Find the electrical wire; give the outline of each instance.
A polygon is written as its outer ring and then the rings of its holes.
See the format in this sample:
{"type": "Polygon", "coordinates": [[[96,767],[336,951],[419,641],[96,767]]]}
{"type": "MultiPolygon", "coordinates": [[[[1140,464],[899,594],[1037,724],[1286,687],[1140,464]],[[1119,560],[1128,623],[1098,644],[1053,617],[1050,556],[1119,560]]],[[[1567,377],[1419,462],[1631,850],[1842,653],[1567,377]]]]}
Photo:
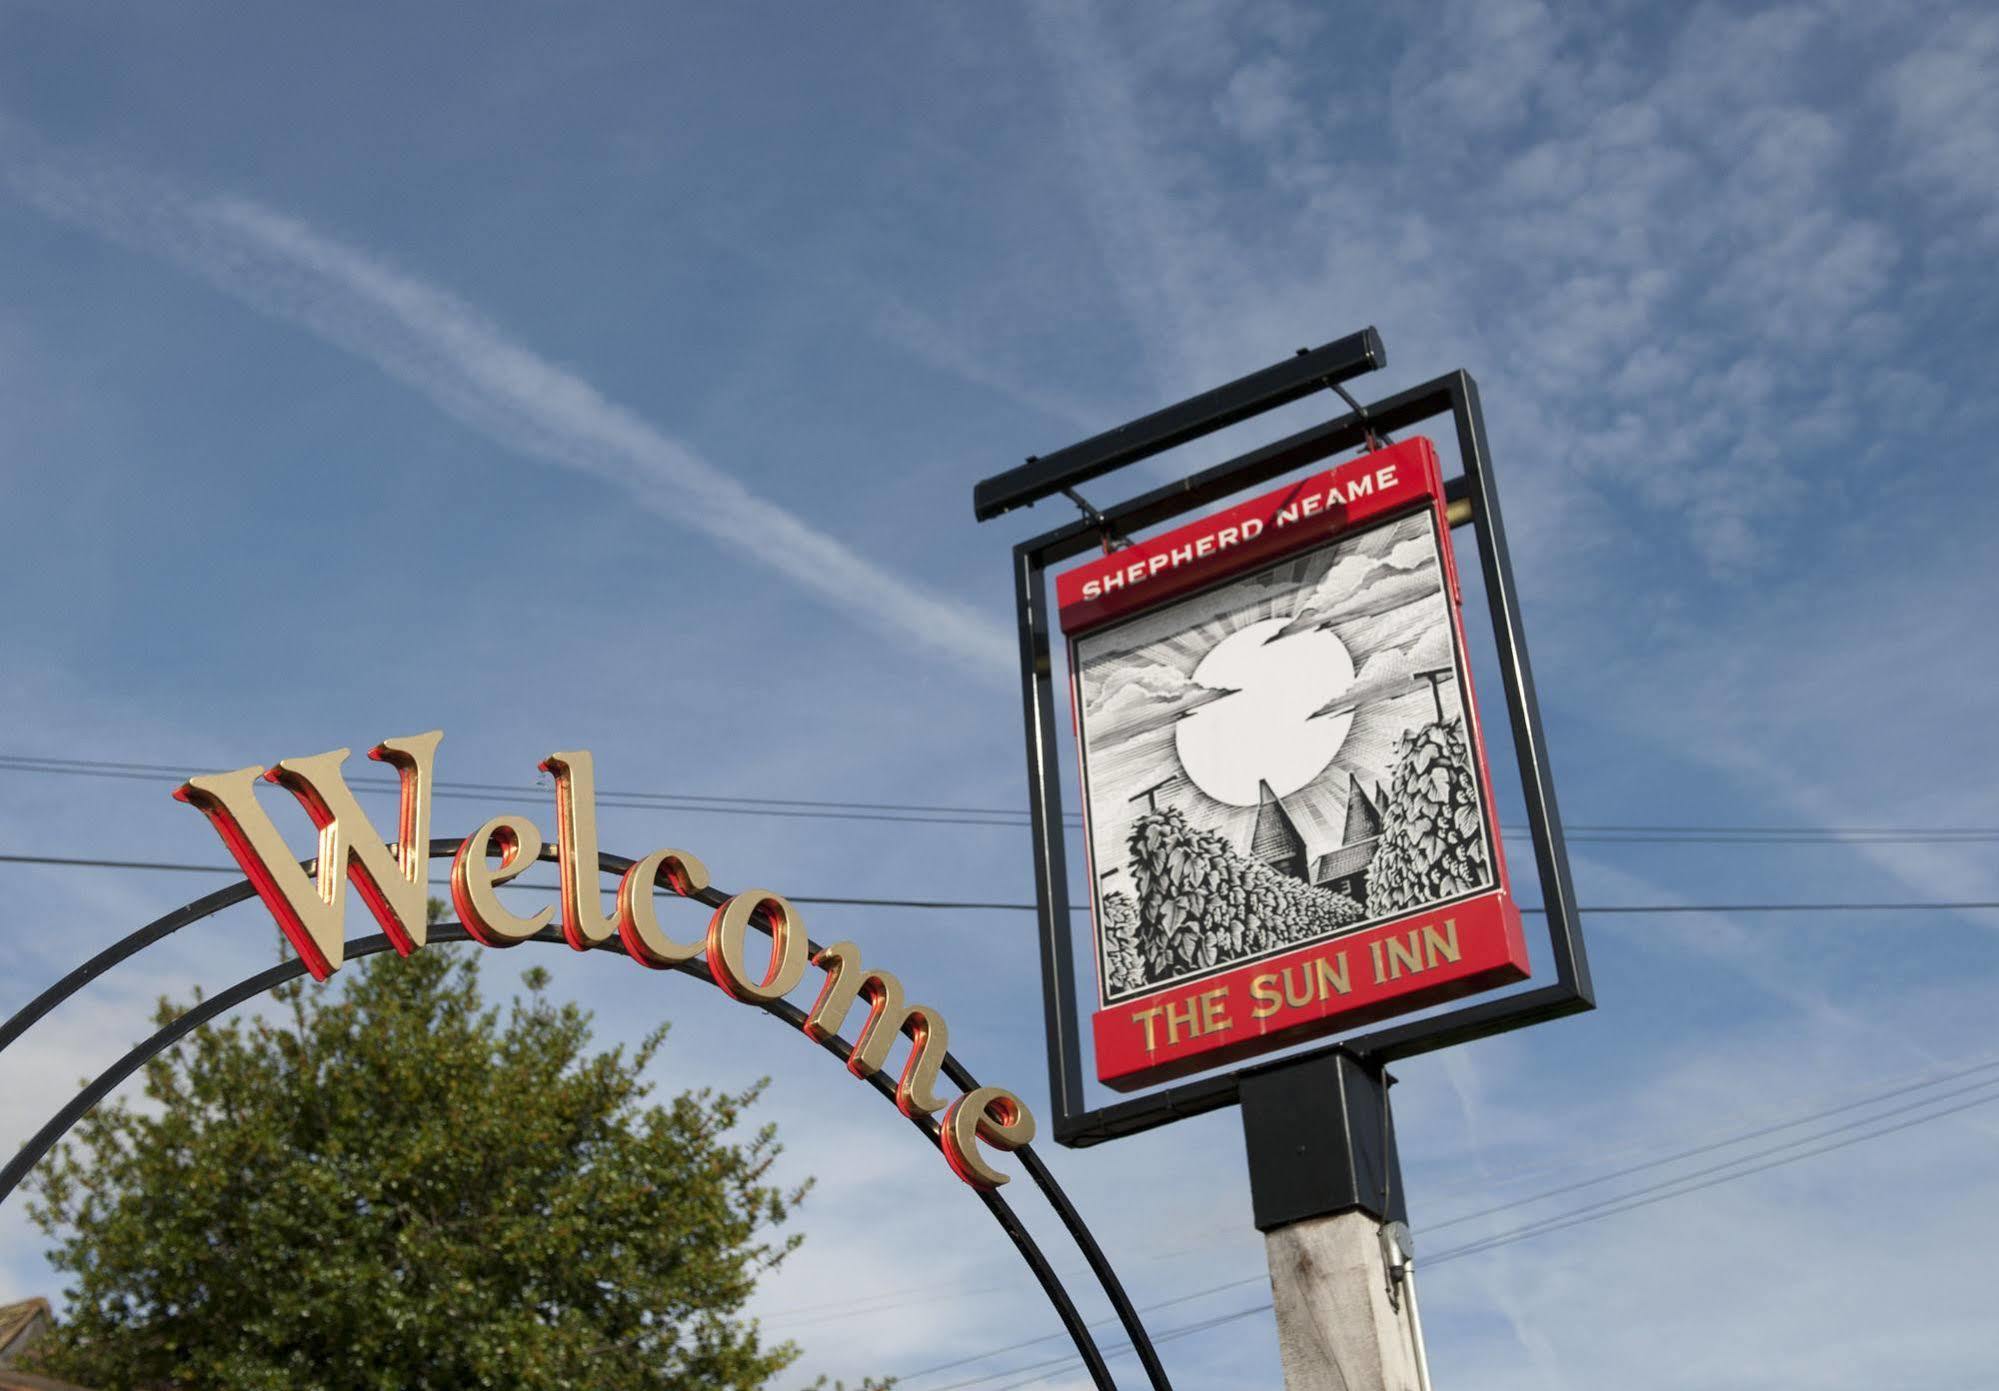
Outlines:
{"type": "MultiPolygon", "coordinates": [[[[895,1377],[898,1384],[987,1359],[1005,1353],[1068,1337],[1066,1330],[1055,1333],[1015,1343],[999,1350],[963,1356],[895,1377]]],[[[1135,1312],[1150,1313],[1245,1285],[1269,1282],[1266,1273],[1222,1284],[1139,1307],[1135,1312]]],[[[1100,1320],[1088,1326],[1095,1328],[1119,1322],[1114,1317],[1100,1320]]],[[[1011,1368],[989,1374],[994,1377],[1012,1374],[1024,1368],[1011,1368]]],[[[1129,1351],[1132,1346],[1128,1341],[1115,1345],[1116,1350],[1129,1351]]],[[[1099,1346],[1109,1356],[1112,1346],[1099,1346]]],[[[950,1391],[949,1387],[937,1387],[931,1391],[950,1391]]],[[[952,1385],[962,1386],[972,1383],[960,1382],[952,1385]]]]}
{"type": "MultiPolygon", "coordinates": [[[[917,803],[832,800],[602,789],[597,804],[607,808],[641,810],[664,809],[699,814],[955,825],[1012,829],[1032,824],[1025,809],[917,803]]],[[[1955,844],[1999,843],[1999,827],[1957,826],[1915,827],[1867,826],[1843,827],[1640,825],[1577,823],[1566,828],[1565,838],[1576,843],[1746,845],[1955,844]]],[[[0,753],[0,772],[145,780],[185,778],[194,770],[176,765],[0,753]]],[[[441,799],[475,799],[493,795],[545,795],[545,785],[435,781],[433,793],[441,799]]],[[[400,788],[394,779],[361,776],[348,780],[355,790],[393,794],[400,788]]],[[[1069,830],[1081,827],[1080,813],[1066,813],[1062,821],[1069,830]]]]}
{"type": "MultiPolygon", "coordinates": [[[[1013,1382],[994,1391],[1014,1391],[1042,1380],[1049,1375],[1082,1364],[1072,1356],[1065,1355],[1044,1362],[1017,1366],[933,1387],[929,1391],[958,1391],[1025,1372],[1033,1374],[1021,1381],[1013,1382]]],[[[1192,1335],[1270,1310],[1273,1306],[1268,1301],[1250,1307],[1152,1334],[1151,1341],[1155,1345],[1192,1335]]],[[[1134,1350],[1128,1340],[1098,1346],[1105,1359],[1130,1354],[1134,1350]]]]}
{"type": "MultiPolygon", "coordinates": [[[[1743,1169],[1746,1161],[1764,1158],[1992,1085],[1988,1082],[1869,1117],[1561,1214],[1430,1257],[1429,1266],[1626,1211],[1883,1135],[1999,1098],[1997,1093],[1743,1169]]],[[[930,804],[855,802],[609,791],[599,792],[600,806],[778,817],[808,817],[1013,827],[1028,825],[1025,813],[1004,809],[930,804]]],[[[1725,844],[1978,843],[1999,839],[1999,829],[1980,827],[1731,827],[1581,823],[1571,828],[1568,839],[1610,842],[1725,844]]],[[[1579,908],[1589,914],[1962,911],[1999,909],[1999,900],[1949,902],[1600,905],[1579,908]]],[[[1688,1158],[1869,1104],[1860,1100],[1434,1224],[1434,1229],[1477,1219],[1688,1158]]],[[[138,779],[186,776],[186,770],[166,765],[0,755],[0,771],[138,779]]],[[[0,853],[0,863],[119,870],[238,874],[236,866],[0,853]]],[[[1036,911],[1030,903],[798,895],[792,900],[801,904],[941,910],[1036,911]]],[[[547,788],[507,784],[434,782],[434,795],[457,798],[544,794],[547,788]]],[[[1184,1336],[1270,1308],[1267,1304],[1156,1335],[1155,1343],[1184,1336]]],[[[1147,1306],[1147,1312],[1264,1279],[1259,1275],[1147,1306]]],[[[1037,1339],[908,1374],[912,1378],[1046,1341],[1037,1339]]],[[[400,790],[394,779],[350,779],[355,788],[391,793],[400,790]]],[[[933,1390],[951,1391],[1028,1369],[1016,1368],[933,1390]]],[[[1931,1086],[1999,1064],[1997,1060],[1919,1085],[1931,1086]]],[[[553,892],[558,886],[531,883],[519,886],[553,892]]],[[[1105,1349],[1107,1355],[1131,1350],[1125,1344],[1105,1349]]],[[[1074,1364],[1067,1356],[1050,1366],[1074,1364]]]]}
{"type": "MultiPolygon", "coordinates": [[[[1690,1194],[1947,1117],[1999,1099],[1999,1090],[1884,1126],[1878,1122],[1994,1085],[1989,1081],[1872,1116],[1704,1169],[1666,1179],[1611,1198],[1576,1208],[1429,1256],[1418,1263],[1427,1268],[1690,1194]],[[1848,1131],[1859,1131],[1808,1149],[1797,1148],[1848,1131]]],[[[1153,1334],[1155,1344],[1272,1308],[1267,1302],[1217,1319],[1153,1334]]],[[[1255,1276],[1186,1293],[1161,1304],[1139,1306],[1141,1313],[1236,1288],[1268,1276],[1255,1276]]],[[[956,1365],[1019,1350],[1061,1335],[1017,1342],[960,1360],[956,1365]]],[[[1071,1355],[1047,1364],[1036,1364],[1032,1369],[1044,1373],[1080,1364],[1071,1355]]],[[[1031,1370],[1017,1366],[981,1379],[990,1380],[1031,1370]]],[[[1128,1344],[1102,1347],[1106,1357],[1128,1350],[1128,1344]]],[[[976,1382],[958,1382],[929,1391],[955,1391],[976,1382]]],[[[1853,1105],[1872,1104],[1900,1091],[1876,1095],[1853,1105]]],[[[1765,1132],[1752,1130],[1736,1138],[1737,1143],[1765,1132]]],[[[1966,1069],[1962,1076],[1979,1069],[1966,1069]]]]}
{"type": "MultiPolygon", "coordinates": [[[[1576,912],[1593,915],[1672,915],[1720,913],[1975,911],[1999,909],[1999,900],[1944,901],[1610,905],[1581,905],[1576,912]]],[[[239,867],[229,865],[0,853],[0,863],[55,867],[241,875],[239,867]]],[[[872,897],[787,895],[793,902],[808,905],[899,908],[941,911],[993,911],[1038,912],[1033,902],[925,900],[872,897]]],[[[559,885],[521,881],[512,887],[555,892],[559,885]]],[[[1544,908],[1524,906],[1519,910],[1526,914],[1543,914],[1544,908]]],[[[1071,904],[1071,912],[1088,912],[1088,904],[1071,904]]],[[[431,883],[441,887],[446,881],[437,878],[431,883]]]]}
{"type": "MultiPolygon", "coordinates": [[[[1024,812],[927,806],[907,812],[886,809],[892,804],[795,804],[774,800],[600,790],[595,801],[600,808],[680,811],[690,813],[788,819],[830,819],[912,824],[1018,827],[1029,825],[1024,812]]],[[[63,774],[155,782],[167,778],[178,780],[188,775],[186,769],[134,765],[134,771],[91,767],[70,768],[0,756],[0,772],[63,774]]],[[[547,795],[547,787],[432,781],[432,795],[441,800],[485,800],[494,795],[547,795]]],[[[361,776],[348,779],[348,786],[357,791],[396,795],[400,784],[392,779],[361,776]]]]}
{"type": "MultiPolygon", "coordinates": [[[[1884,1098],[1877,1096],[1819,1113],[1812,1117],[1748,1131],[1728,1140],[1698,1146],[1643,1164],[1635,1165],[1529,1196],[1424,1225],[1424,1235],[1510,1210],[1732,1146],[1837,1113],[1879,1103],[1884,1098]]],[[[1704,1169],[1662,1181],[1666,1185],[1683,1182],[1834,1135],[1862,1128],[1886,1119],[1998,1085],[1999,1078],[1988,1078],[1969,1086],[1922,1099],[1906,1105],[1848,1122],[1704,1169]]],[[[1954,1075],[1960,1077],[1999,1065],[1995,1062],[1954,1075]]],[[[1999,1099],[1999,1092],[1985,1099],[1999,1099]]]]}
{"type": "MultiPolygon", "coordinates": [[[[1423,1224],[1425,1236],[1448,1227],[1737,1145],[1772,1134],[1998,1069],[1999,1055],[1962,1066],[1900,1079],[1891,1085],[1775,1123],[1717,1134],[1694,1146],[1472,1213],[1423,1224]]],[[[1010,1289],[1012,1285],[994,1284],[938,1294],[932,1285],[873,1291],[868,1294],[768,1311],[763,1317],[787,1320],[787,1326],[805,1326],[905,1302],[931,1302],[1010,1289]],[[808,1315],[802,1320],[791,1319],[792,1315],[808,1315]]],[[[1138,1256],[1143,1260],[1162,1260],[1210,1250],[1217,1244],[1210,1241],[1138,1256]]],[[[1258,1281],[1261,1275],[1199,1291],[1149,1308],[1155,1309],[1258,1281]]],[[[1997,1077],[1961,1090],[1929,1098],[1904,1111],[1950,1099],[1999,1082],[1997,1077]]],[[[904,1375],[906,1380],[955,1367],[989,1354],[960,1358],[904,1375]]],[[[1839,1129],[1865,1127],[1903,1112],[1895,1111],[1868,1116],[1839,1129]]],[[[1835,1130],[1789,1142],[1790,1146],[1809,1144],[1835,1130]]],[[[1695,1175],[1680,1175],[1660,1182],[1668,1186],[1686,1181],[1695,1175]]],[[[1067,1335],[1058,1333],[1017,1346],[1058,1339],[1067,1335]]],[[[1625,1147],[1597,1157],[1632,1153],[1635,1147],[1625,1147]]],[[[1741,1163],[1759,1156],[1741,1156],[1733,1163],[1741,1163]]],[[[1573,1162],[1553,1168],[1574,1168],[1573,1162]]]]}
{"type": "MultiPolygon", "coordinates": [[[[1680,1186],[1696,1175],[1688,1175],[1563,1214],[1490,1238],[1441,1252],[1423,1262],[1427,1267],[1619,1214],[1697,1192],[1798,1161],[1842,1149],[1999,1100],[1999,1092],[1993,1092],[1959,1104],[1793,1154],[1785,1155],[1685,1186],[1680,1186]]],[[[1715,1168],[1730,1168],[1744,1160],[1715,1168]]]]}
{"type": "MultiPolygon", "coordinates": [[[[603,789],[600,796],[656,802],[666,805],[688,802],[800,807],[826,810],[903,812],[1026,817],[1026,812],[1003,808],[742,796],[734,795],[621,791],[603,789]]],[[[0,753],[0,770],[93,776],[183,779],[200,770],[174,765],[57,758],[0,753]]],[[[436,780],[433,787],[488,794],[547,794],[547,786],[436,780]]],[[[398,791],[399,784],[396,779],[364,777],[350,780],[350,786],[366,786],[380,790],[398,791]]]]}
{"type": "MultiPolygon", "coordinates": [[[[1686,1158],[1860,1108],[1999,1067],[1999,1055],[1972,1062],[1962,1058],[1945,1061],[1946,1071],[1929,1070],[1906,1077],[1856,1098],[1839,1099],[1844,1093],[1819,1096],[1813,1109],[1788,1120],[1762,1125],[1747,1131],[1731,1127],[1718,1127],[1692,1139],[1693,1147],[1658,1160],[1632,1165],[1628,1172],[1640,1172],[1680,1158],[1686,1158]]],[[[1567,1156],[1557,1161],[1524,1167],[1510,1167],[1504,1175],[1478,1175],[1449,1182],[1424,1184],[1427,1195],[1452,1194],[1475,1189],[1514,1185],[1548,1175],[1570,1173],[1596,1162],[1612,1161],[1657,1151],[1657,1141],[1633,1143],[1567,1156]]],[[[1577,1182],[1568,1186],[1572,1190],[1590,1186],[1622,1173],[1577,1182]]],[[[1435,1231],[1440,1224],[1425,1223],[1425,1231],[1435,1231]]],[[[1553,1189],[1538,1196],[1547,1197],[1566,1190],[1553,1189]]]]}

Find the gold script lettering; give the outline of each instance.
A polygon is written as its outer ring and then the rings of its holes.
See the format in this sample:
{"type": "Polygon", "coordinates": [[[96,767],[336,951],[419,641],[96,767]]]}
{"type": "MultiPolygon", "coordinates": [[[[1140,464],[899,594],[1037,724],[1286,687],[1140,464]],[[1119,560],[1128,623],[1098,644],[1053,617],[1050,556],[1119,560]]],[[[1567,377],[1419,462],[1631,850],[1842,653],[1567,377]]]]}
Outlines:
{"type": "Polygon", "coordinates": [[[643,965],[659,970],[677,966],[702,954],[706,948],[706,937],[682,944],[667,937],[659,924],[652,893],[655,886],[666,886],[681,897],[694,898],[711,887],[706,865],[697,857],[681,850],[661,849],[636,862],[622,877],[617,892],[618,933],[628,955],[643,965]]]}
{"type": "Polygon", "coordinates": [[[844,940],[821,949],[812,961],[828,974],[817,999],[801,1025],[807,1034],[820,1041],[836,1036],[855,1000],[866,998],[870,1009],[848,1057],[848,1069],[858,1077],[868,1077],[881,1070],[899,1033],[911,1037],[911,1051],[897,1085],[897,1105],[907,1116],[932,1114],[944,1105],[933,1089],[948,1046],[948,1028],[941,1014],[931,1006],[906,1004],[900,980],[888,972],[863,968],[860,948],[844,940]]]}
{"type": "Polygon", "coordinates": [[[399,837],[395,851],[388,848],[354,798],[340,771],[349,749],[280,762],[267,772],[256,766],[188,779],[173,795],[208,817],[315,980],[325,981],[344,961],[344,886],[349,877],[397,952],[405,956],[426,943],[427,861],[432,765],[441,730],[420,735],[382,741],[368,756],[397,768],[400,782],[399,837]],[[258,777],[285,787],[301,803],[320,833],[314,876],[301,868],[253,793],[258,777]]]}
{"type": "Polygon", "coordinates": [[[1000,1087],[980,1087],[960,1097],[947,1111],[940,1136],[947,1160],[962,1179],[976,1188],[989,1191],[1006,1183],[1009,1177],[991,1167],[978,1152],[977,1141],[982,1139],[999,1150],[1014,1151],[1031,1142],[1035,1132],[1034,1120],[1018,1097],[1000,1087]]]}
{"type": "Polygon", "coordinates": [[[757,888],[732,896],[711,916],[706,947],[707,962],[716,985],[733,998],[747,1002],[770,1003],[788,994],[801,982],[807,962],[806,938],[795,909],[782,895],[757,888]],[[772,937],[771,960],[761,979],[752,979],[745,956],[747,931],[753,922],[767,930],[772,937]]]}
{"type": "MultiPolygon", "coordinates": [[[[348,750],[187,779],[173,794],[208,817],[314,978],[324,982],[344,961],[343,887],[350,877],[395,949],[406,956],[427,942],[427,859],[432,769],[440,732],[382,741],[369,755],[398,769],[401,795],[396,843],[384,843],[356,802],[340,771],[348,750]],[[254,795],[259,777],[279,784],[301,801],[319,832],[319,854],[311,874],[299,864],[254,795]]],[[[578,950],[602,943],[616,930],[627,953],[651,968],[679,967],[704,954],[712,983],[736,1000],[773,1007],[802,982],[810,947],[798,910],[781,895],[760,888],[732,896],[713,912],[703,938],[688,944],[668,938],[658,924],[652,893],[662,885],[683,898],[712,898],[707,866],[688,851],[659,850],[632,865],[619,883],[614,917],[602,911],[591,755],[580,751],[550,755],[542,766],[556,778],[563,937],[578,950]],[[760,973],[748,964],[747,935],[752,926],[771,936],[770,958],[760,973]]],[[[937,1009],[906,1003],[896,976],[863,966],[858,946],[840,941],[813,958],[828,974],[803,1028],[817,1040],[831,1041],[857,998],[869,1001],[869,1014],[845,1062],[863,1078],[881,1071],[899,1034],[911,1037],[911,1050],[896,1090],[897,1105],[913,1117],[944,1109],[936,1088],[948,1047],[948,1027],[937,1009]]],[[[510,946],[544,931],[555,911],[547,906],[524,918],[506,909],[496,891],[540,860],[543,836],[527,818],[503,814],[487,820],[455,853],[450,878],[451,901],[469,935],[486,946],[510,946]]],[[[973,1187],[996,1188],[1009,1180],[979,1153],[979,1142],[1001,1151],[1018,1150],[1034,1138],[1034,1118],[1017,1095],[1000,1087],[979,1087],[946,1109],[937,1141],[955,1172],[973,1187]]],[[[1195,1034],[1229,1029],[1226,988],[1216,988],[1167,1012],[1171,1043],[1182,1027],[1195,1034]]],[[[1152,1049],[1158,1006],[1134,1013],[1152,1049]]]]}
{"type": "Polygon", "coordinates": [[[615,921],[604,914],[601,895],[597,887],[599,862],[592,756],[586,751],[552,753],[539,766],[554,777],[558,818],[557,837],[564,937],[572,948],[583,951],[607,939],[618,929],[615,921]]]}
{"type": "Polygon", "coordinates": [[[518,917],[501,904],[494,888],[513,879],[537,862],[544,845],[539,831],[523,817],[504,815],[492,818],[461,844],[453,860],[450,884],[453,904],[462,925],[482,946],[509,947],[535,935],[552,921],[553,908],[546,905],[529,918],[518,917]],[[488,864],[488,855],[496,850],[502,857],[498,867],[488,864]]]}

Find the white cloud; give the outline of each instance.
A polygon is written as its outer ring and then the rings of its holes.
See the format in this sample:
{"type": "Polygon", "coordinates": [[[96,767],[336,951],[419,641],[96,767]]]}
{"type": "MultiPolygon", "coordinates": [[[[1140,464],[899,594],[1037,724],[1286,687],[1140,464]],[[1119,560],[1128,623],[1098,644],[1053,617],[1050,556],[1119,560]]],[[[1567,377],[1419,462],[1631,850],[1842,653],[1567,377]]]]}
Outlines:
{"type": "MultiPolygon", "coordinates": [[[[1440,1381],[1454,1366],[1478,1367],[1481,1384],[1505,1387],[1547,1385],[1537,1348],[1557,1348],[1574,1385],[1862,1388],[1914,1377],[1957,1382],[1990,1359],[1990,1326],[1980,1325],[1977,1296],[1957,1289],[1978,1268],[1998,1191],[1986,1161],[1995,1122],[1985,1106],[1697,1192],[1431,1269],[1424,1277],[1425,1313],[1440,1381]],[[1905,1287],[1932,1260],[1936,1294],[1890,1331],[1868,1314],[1883,1292],[1905,1287]],[[1925,1200],[1903,1203],[1883,1194],[1916,1192],[1925,1200]],[[1490,1318],[1496,1304],[1509,1316],[1504,1326],[1490,1318]]],[[[1966,1023],[1980,1011],[1984,986],[1940,984],[1886,996],[1870,990],[1867,1013],[1875,1027],[1856,1030],[1843,1011],[1737,1019],[1680,1047],[1614,1064],[1609,1085],[1574,1098],[1518,1062],[1544,1041],[1510,1043],[1507,1068],[1479,1070],[1477,1116],[1500,1118],[1508,1133],[1501,1141],[1462,1123],[1473,1153],[1431,1154],[1439,1176],[1480,1168],[1479,1196],[1459,1196],[1417,1215],[1419,1259],[1471,1241],[1481,1231],[1506,1231],[1824,1130],[1818,1125],[1739,1142],[1744,1133],[1830,1105],[1863,1103],[1825,1126],[1921,1099],[1907,1085],[1939,1073],[1907,1047],[1942,1023],[1966,1023]],[[1707,1142],[1717,1148],[1659,1168],[1425,1235],[1423,1221],[1488,1206],[1507,1193],[1519,1157],[1563,1154],[1583,1177],[1598,1177],[1637,1158],[1661,1158],[1707,1142]]],[[[1529,1171],[1527,1193],[1560,1186],[1529,1171]]],[[[1412,1175],[1412,1195],[1442,1191],[1412,1175]]]]}
{"type": "Polygon", "coordinates": [[[1954,204],[1981,214],[1983,232],[1989,237],[1999,234],[1999,135],[1999,17],[1988,13],[1960,15],[1937,29],[1927,44],[1894,63],[1880,76],[1877,87],[1891,114],[1901,156],[1914,181],[1954,204]]]}
{"type": "Polygon", "coordinates": [[[1221,123],[1249,142],[1267,139],[1302,121],[1305,114],[1292,90],[1295,78],[1286,60],[1272,55],[1243,66],[1228,81],[1221,97],[1216,100],[1216,111],[1221,123]]]}
{"type": "Polygon", "coordinates": [[[602,395],[579,375],[534,353],[452,294],[245,197],[197,197],[164,180],[97,159],[56,152],[16,126],[0,121],[0,177],[17,195],[49,215],[174,262],[262,312],[295,324],[379,367],[459,420],[516,453],[595,477],[668,522],[699,532],[782,574],[813,596],[914,646],[939,652],[983,676],[1004,676],[1015,669],[1014,637],[985,616],[885,569],[781,505],[757,494],[680,441],[602,395]]]}
{"type": "Polygon", "coordinates": [[[1755,573],[1767,563],[1751,532],[1797,500],[1799,457],[1839,439],[1844,403],[1894,363],[1907,328],[1893,286],[1908,257],[1902,234],[1874,217],[1864,195],[1871,150],[1814,71],[1909,39],[1808,5],[1745,14],[1714,5],[1660,18],[1661,32],[1639,43],[1626,19],[1514,0],[1449,8],[1388,69],[1360,75],[1343,103],[1314,99],[1304,64],[1239,23],[1206,25],[1210,64],[1168,63],[1118,25],[1118,12],[1044,6],[1036,27],[1064,86],[1077,180],[1107,268],[1165,388],[1227,378],[1336,328],[1380,323],[1399,370],[1424,375],[1462,362],[1481,377],[1502,462],[1534,450],[1525,470],[1508,462],[1510,496],[1532,495],[1531,524],[1564,544],[1515,549],[1537,557],[1524,580],[1542,594],[1576,586],[1592,525],[1630,502],[1675,524],[1648,533],[1648,545],[1690,548],[1723,578],[1755,573]],[[1387,108],[1386,141],[1352,127],[1371,105],[1387,108]]]}

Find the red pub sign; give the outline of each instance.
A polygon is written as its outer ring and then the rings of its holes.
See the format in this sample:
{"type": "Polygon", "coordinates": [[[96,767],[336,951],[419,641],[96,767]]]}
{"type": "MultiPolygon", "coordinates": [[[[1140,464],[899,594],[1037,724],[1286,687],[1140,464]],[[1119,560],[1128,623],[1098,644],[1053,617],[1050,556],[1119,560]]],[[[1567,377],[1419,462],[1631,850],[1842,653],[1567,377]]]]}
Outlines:
{"type": "Polygon", "coordinates": [[[1069,641],[1073,708],[1080,756],[1100,1007],[1092,1018],[1099,1079],[1124,1091],[1527,978],[1528,962],[1518,907],[1510,892],[1468,668],[1440,464],[1429,440],[1415,436],[1058,575],[1059,620],[1069,641]]]}

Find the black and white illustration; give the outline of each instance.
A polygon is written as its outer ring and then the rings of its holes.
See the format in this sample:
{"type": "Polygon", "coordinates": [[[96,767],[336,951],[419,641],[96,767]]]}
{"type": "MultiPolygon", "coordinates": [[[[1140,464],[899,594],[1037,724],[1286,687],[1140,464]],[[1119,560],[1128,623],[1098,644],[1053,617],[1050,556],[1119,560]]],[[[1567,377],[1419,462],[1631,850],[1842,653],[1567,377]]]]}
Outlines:
{"type": "Polygon", "coordinates": [[[1434,522],[1426,511],[1381,524],[1076,639],[1073,650],[1104,1004],[1215,972],[1495,887],[1491,831],[1462,696],[1463,671],[1434,522]]]}

